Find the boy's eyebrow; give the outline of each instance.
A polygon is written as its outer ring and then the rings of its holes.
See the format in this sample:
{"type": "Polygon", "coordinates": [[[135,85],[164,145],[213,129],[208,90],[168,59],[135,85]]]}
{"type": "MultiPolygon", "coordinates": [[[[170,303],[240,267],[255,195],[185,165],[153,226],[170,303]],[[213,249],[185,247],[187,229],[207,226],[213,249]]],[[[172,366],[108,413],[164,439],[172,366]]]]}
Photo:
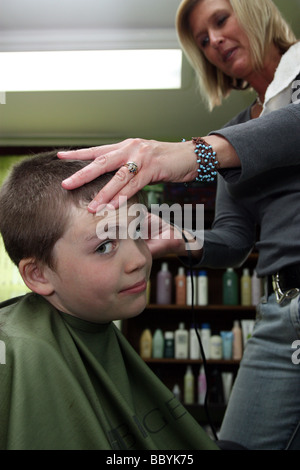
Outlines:
{"type": "MultiPolygon", "coordinates": [[[[104,239],[98,236],[99,230],[96,230],[95,233],[91,234],[92,235],[87,235],[84,239],[85,242],[100,241],[107,239],[107,238],[115,238],[110,236],[108,237],[106,235],[104,239]]],[[[113,226],[111,225],[108,226],[111,231],[112,229],[115,235],[117,239],[120,231],[121,230],[125,228],[125,223],[123,227],[122,224],[114,224],[113,226]]],[[[104,225],[103,223],[103,226],[108,225],[106,221],[104,225]]],[[[126,231],[128,227],[126,223],[126,231]]],[[[103,233],[107,234],[107,231],[106,231],[103,233]]]]}
{"type": "Polygon", "coordinates": [[[93,241],[94,239],[98,239],[98,237],[96,233],[94,233],[94,234],[86,236],[84,239],[84,241],[88,241],[86,242],[93,241]]]}

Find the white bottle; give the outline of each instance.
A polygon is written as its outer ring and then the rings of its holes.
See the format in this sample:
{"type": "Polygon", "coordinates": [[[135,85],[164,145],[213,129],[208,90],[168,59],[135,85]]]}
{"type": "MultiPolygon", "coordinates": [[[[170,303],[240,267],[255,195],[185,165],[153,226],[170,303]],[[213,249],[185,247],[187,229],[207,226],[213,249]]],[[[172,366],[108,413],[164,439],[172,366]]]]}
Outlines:
{"type": "Polygon", "coordinates": [[[253,274],[251,280],[251,297],[252,305],[256,305],[255,306],[259,304],[262,294],[262,290],[261,279],[257,277],[256,269],[255,271],[254,269],[253,274]]]}
{"type": "Polygon", "coordinates": [[[222,339],[220,335],[212,335],[210,339],[210,358],[216,360],[221,360],[223,356],[222,339]]]}
{"type": "Polygon", "coordinates": [[[156,297],[156,303],[159,304],[171,304],[172,284],[172,276],[168,269],[168,264],[166,263],[162,263],[161,269],[157,274],[156,297]]]}
{"type": "Polygon", "coordinates": [[[193,270],[191,275],[191,271],[187,271],[186,282],[186,303],[189,307],[190,306],[192,305],[192,298],[193,298],[193,306],[197,304],[197,279],[196,274],[193,270]],[[194,293],[193,297],[192,296],[192,285],[193,287],[193,293],[194,293]],[[193,275],[193,280],[192,278],[193,275]]]}
{"type": "Polygon", "coordinates": [[[185,324],[184,323],[180,323],[178,328],[175,332],[175,358],[178,359],[187,359],[188,357],[189,343],[189,336],[188,332],[185,328],[185,324]]]}
{"type": "Polygon", "coordinates": [[[194,376],[192,371],[191,366],[188,366],[184,377],[184,403],[187,404],[193,404],[194,402],[194,376]]]}
{"type": "Polygon", "coordinates": [[[157,329],[154,333],[152,343],[152,357],[155,358],[163,358],[164,356],[164,335],[161,329],[157,329]]]}
{"type": "Polygon", "coordinates": [[[201,325],[201,340],[205,356],[206,359],[210,359],[210,344],[211,332],[210,325],[207,323],[201,325]]]}
{"type": "Polygon", "coordinates": [[[249,273],[249,269],[245,268],[243,271],[243,274],[241,278],[241,305],[244,306],[249,306],[252,304],[251,297],[251,278],[249,273]]]}
{"type": "Polygon", "coordinates": [[[197,302],[199,306],[204,306],[208,305],[208,281],[207,272],[205,271],[200,271],[198,275],[198,279],[197,294],[198,302],[197,302]]]}
{"type": "Polygon", "coordinates": [[[180,388],[178,384],[175,384],[172,391],[173,394],[180,402],[181,398],[181,392],[180,388]]]}
{"type": "MultiPolygon", "coordinates": [[[[195,328],[194,324],[192,324],[190,329],[189,336],[189,353],[190,359],[196,360],[200,359],[201,356],[200,351],[200,347],[199,342],[195,328]]],[[[200,333],[199,329],[197,329],[199,336],[200,338],[200,333]]]]}
{"type": "Polygon", "coordinates": [[[198,404],[203,405],[204,405],[205,401],[206,394],[207,390],[207,384],[206,377],[204,369],[204,366],[201,366],[199,373],[198,380],[198,404]]]}

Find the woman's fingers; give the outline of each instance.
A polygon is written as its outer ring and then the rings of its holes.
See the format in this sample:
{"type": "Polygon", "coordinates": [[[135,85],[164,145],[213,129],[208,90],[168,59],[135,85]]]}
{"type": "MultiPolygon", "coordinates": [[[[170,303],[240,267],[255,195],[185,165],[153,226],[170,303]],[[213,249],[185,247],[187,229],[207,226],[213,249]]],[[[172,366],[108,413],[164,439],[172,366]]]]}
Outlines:
{"type": "MultiPolygon", "coordinates": [[[[92,147],[87,149],[83,149],[65,152],[58,152],[58,157],[62,159],[70,159],[91,160],[91,163],[70,177],[63,181],[63,187],[66,189],[74,189],[91,181],[101,175],[108,172],[115,171],[122,167],[129,159],[129,157],[133,152],[132,148],[135,146],[134,141],[139,139],[128,139],[117,144],[106,145],[98,147],[92,147]]],[[[121,172],[120,177],[123,176],[121,172]]]]}
{"type": "Polygon", "coordinates": [[[58,152],[58,158],[62,159],[81,160],[93,160],[104,155],[104,154],[109,152],[112,151],[117,148],[117,144],[110,144],[112,145],[99,146],[68,151],[62,151],[58,152]]]}
{"type": "Polygon", "coordinates": [[[140,190],[148,183],[147,178],[145,181],[145,177],[141,177],[140,175],[131,173],[127,166],[123,165],[116,173],[113,177],[98,194],[89,205],[88,208],[90,212],[97,212],[100,206],[110,203],[116,210],[122,202],[120,198],[125,198],[129,199],[133,196],[140,190]]]}
{"type": "Polygon", "coordinates": [[[120,196],[131,197],[145,186],[152,183],[169,181],[174,182],[185,182],[194,180],[197,175],[197,161],[194,155],[194,147],[192,142],[176,143],[167,143],[138,139],[128,139],[120,143],[67,152],[61,152],[57,155],[61,158],[93,160],[92,162],[63,182],[63,187],[67,189],[74,189],[89,182],[107,172],[116,171],[115,175],[106,186],[102,189],[89,206],[90,212],[96,212],[100,205],[111,203],[117,209],[120,196]]]}
{"type": "Polygon", "coordinates": [[[108,172],[107,166],[107,159],[104,155],[103,157],[98,157],[94,160],[88,165],[77,172],[62,182],[62,186],[66,189],[74,189],[83,185],[91,181],[101,175],[108,172]]]}

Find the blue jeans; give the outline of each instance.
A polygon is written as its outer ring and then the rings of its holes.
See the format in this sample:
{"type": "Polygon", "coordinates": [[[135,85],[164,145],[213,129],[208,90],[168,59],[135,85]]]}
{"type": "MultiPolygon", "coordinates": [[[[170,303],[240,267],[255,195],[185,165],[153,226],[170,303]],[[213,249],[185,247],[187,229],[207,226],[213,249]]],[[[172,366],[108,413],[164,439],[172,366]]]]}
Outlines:
{"type": "Polygon", "coordinates": [[[220,432],[220,439],[233,441],[242,445],[249,449],[280,450],[286,447],[300,419],[300,364],[296,364],[292,359],[293,352],[295,357],[297,350],[292,349],[293,342],[300,339],[299,296],[281,308],[277,303],[273,293],[268,299],[267,303],[261,302],[257,308],[257,316],[252,337],[247,343],[220,432]]]}

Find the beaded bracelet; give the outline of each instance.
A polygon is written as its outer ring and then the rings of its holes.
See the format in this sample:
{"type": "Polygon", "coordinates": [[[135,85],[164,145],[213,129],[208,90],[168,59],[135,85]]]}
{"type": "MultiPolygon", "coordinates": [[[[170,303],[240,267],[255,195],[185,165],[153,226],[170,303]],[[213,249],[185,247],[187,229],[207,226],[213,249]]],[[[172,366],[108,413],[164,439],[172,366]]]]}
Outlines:
{"type": "MultiPolygon", "coordinates": [[[[217,171],[219,163],[216,158],[216,152],[213,151],[212,146],[199,137],[193,137],[192,140],[196,147],[195,149],[195,153],[197,156],[197,163],[199,164],[198,175],[195,182],[213,182],[217,175],[217,171]]],[[[185,139],[182,140],[185,141],[185,139]]]]}

